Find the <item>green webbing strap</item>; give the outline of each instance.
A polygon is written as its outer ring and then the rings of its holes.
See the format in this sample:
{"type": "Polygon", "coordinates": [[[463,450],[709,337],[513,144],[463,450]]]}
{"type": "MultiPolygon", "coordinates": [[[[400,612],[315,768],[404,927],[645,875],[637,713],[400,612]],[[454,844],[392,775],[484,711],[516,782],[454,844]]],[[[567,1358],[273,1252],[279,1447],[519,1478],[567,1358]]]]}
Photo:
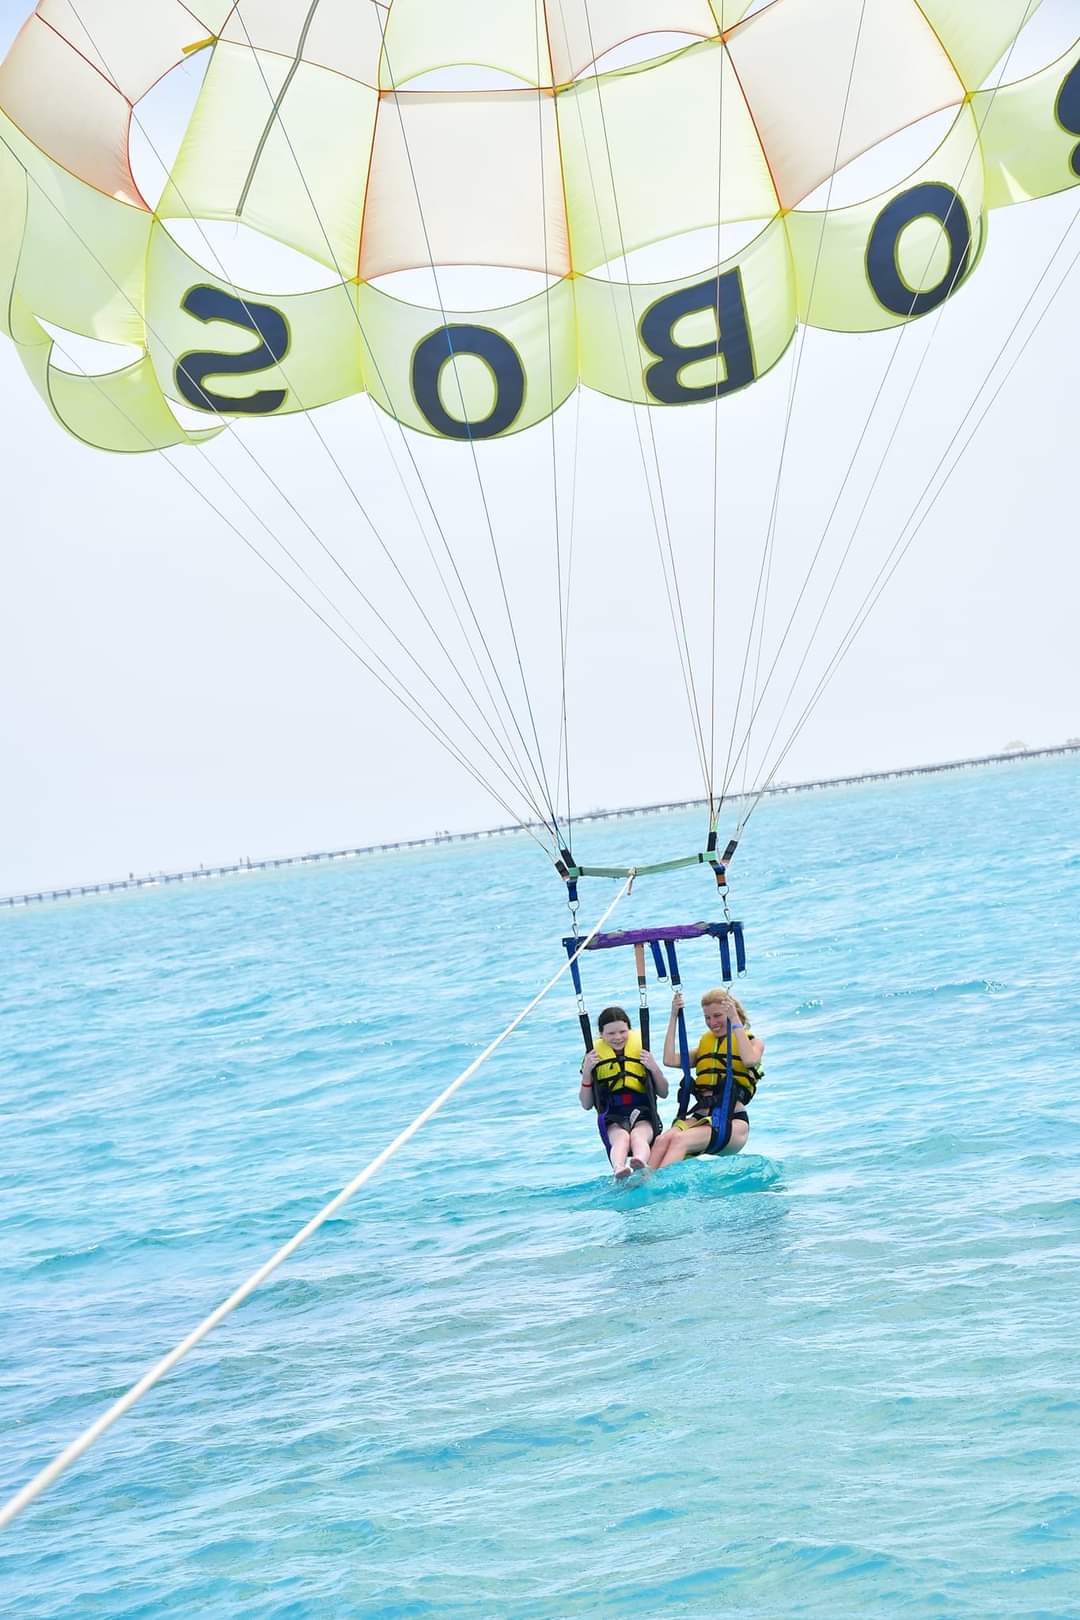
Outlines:
{"type": "Polygon", "coordinates": [[[692,855],[649,865],[641,865],[630,867],[573,866],[567,868],[567,878],[574,879],[585,877],[625,878],[633,874],[639,876],[669,872],[699,864],[711,864],[716,857],[707,852],[692,855]]]}

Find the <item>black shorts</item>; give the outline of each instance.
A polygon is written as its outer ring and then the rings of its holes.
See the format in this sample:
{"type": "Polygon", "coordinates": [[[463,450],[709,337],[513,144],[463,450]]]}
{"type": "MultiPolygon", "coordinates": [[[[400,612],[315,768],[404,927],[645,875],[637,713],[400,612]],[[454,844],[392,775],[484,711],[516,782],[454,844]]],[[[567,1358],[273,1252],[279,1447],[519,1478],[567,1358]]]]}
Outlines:
{"type": "Polygon", "coordinates": [[[639,1124],[648,1124],[655,1134],[652,1117],[647,1104],[643,1099],[642,1104],[626,1107],[612,1104],[605,1110],[604,1123],[608,1128],[615,1127],[629,1132],[639,1124]]]}

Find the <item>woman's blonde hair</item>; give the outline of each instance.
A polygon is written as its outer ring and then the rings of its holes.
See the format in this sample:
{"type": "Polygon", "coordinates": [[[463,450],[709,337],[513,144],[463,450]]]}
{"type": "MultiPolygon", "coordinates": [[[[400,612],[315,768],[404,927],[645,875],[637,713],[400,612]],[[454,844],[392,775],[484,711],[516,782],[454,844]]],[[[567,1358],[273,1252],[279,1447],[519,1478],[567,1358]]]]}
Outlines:
{"type": "Polygon", "coordinates": [[[725,999],[731,999],[738,1013],[739,1019],[744,1025],[749,1023],[748,1015],[738,998],[734,996],[729,987],[721,986],[707,991],[701,996],[701,1004],[703,1008],[712,1003],[725,999]]]}

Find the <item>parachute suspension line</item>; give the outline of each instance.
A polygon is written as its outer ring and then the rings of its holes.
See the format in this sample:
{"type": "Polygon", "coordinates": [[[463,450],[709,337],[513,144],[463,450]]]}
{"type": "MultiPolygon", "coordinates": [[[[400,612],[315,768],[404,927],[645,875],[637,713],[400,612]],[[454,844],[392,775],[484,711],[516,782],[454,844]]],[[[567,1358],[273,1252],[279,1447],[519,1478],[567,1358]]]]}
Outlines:
{"type": "MultiPolygon", "coordinates": [[[[865,492],[843,550],[835,565],[829,585],[782,703],[773,729],[763,750],[761,760],[755,774],[755,780],[759,780],[783,722],[840,580],[841,575],[860,533],[865,516],[900,428],[901,423],[920,376],[944,310],[944,303],[939,310],[928,341],[907,390],[869,484],[865,492]]],[[[874,408],[873,404],[839,490],[834,508],[838,503],[850,477],[855,457],[869,427],[874,408]]],[[[781,655],[787,636],[786,628],[773,659],[770,675],[781,655]]],[[[879,398],[891,365],[891,359],[883,375],[874,403],[879,398]]],[[[828,531],[828,523],[815,552],[815,559],[828,531]]],[[[747,750],[746,758],[748,763],[750,737],[748,732],[744,739],[747,750]]],[[[899,347],[899,339],[893,351],[893,359],[899,347]]],[[[797,603],[803,598],[801,591],[797,603]]],[[[785,758],[789,749],[784,749],[785,758]]]]}
{"type": "MultiPolygon", "coordinates": [[[[280,87],[273,99],[271,109],[255,149],[244,184],[235,209],[237,217],[242,215],[264,151],[276,123],[280,123],[280,112],[290,86],[300,67],[307,40],[320,0],[312,0],[301,28],[294,55],[280,87]]],[[[240,8],[238,0],[234,10],[239,13],[240,8]]]]}
{"type": "MultiPolygon", "coordinates": [[[[677,630],[685,656],[686,674],[692,721],[700,754],[707,798],[713,798],[700,707],[695,682],[693,662],[675,556],[665,485],[655,431],[653,411],[646,405],[645,415],[656,478],[658,499],[671,577],[671,584],[677,618],[677,630]]],[[[630,272],[600,77],[596,59],[589,0],[583,0],[593,65],[598,107],[619,242],[619,248],[626,276],[628,299],[630,295],[630,272]]]]}
{"type": "MultiPolygon", "coordinates": [[[[633,418],[669,607],[690,713],[691,725],[702,771],[707,799],[713,797],[706,749],[674,553],[662,471],[651,410],[646,404],[645,410],[656,480],[656,501],[652,493],[638,413],[634,411],[633,418]],[[657,513],[657,500],[663,522],[663,539],[657,513]],[[666,542],[667,560],[663,557],[666,542]]],[[[604,105],[588,0],[581,0],[587,26],[594,81],[621,257],[624,264],[628,301],[632,310],[631,281],[604,105]]],[[[599,232],[608,264],[612,262],[603,226],[589,146],[585,136],[583,115],[579,103],[578,114],[599,232]]],[[[612,307],[620,340],[620,352],[627,383],[628,397],[632,397],[629,365],[622,322],[618,321],[614,282],[610,281],[612,307]]],[[[564,35],[566,28],[563,0],[559,0],[564,35]]]]}
{"type": "MultiPolygon", "coordinates": [[[[711,551],[709,747],[708,768],[709,836],[715,840],[720,806],[714,798],[716,733],[716,696],[718,657],[717,636],[718,614],[718,568],[720,399],[719,394],[713,402],[712,544],[711,551]]],[[[727,49],[721,34],[722,57],[719,78],[717,139],[716,240],[715,258],[718,269],[721,263],[722,219],[723,127],[725,67],[727,59],[727,49]]]]}
{"type": "MultiPolygon", "coordinates": [[[[780,497],[796,394],[809,324],[804,322],[794,345],[789,389],[776,472],[762,553],[731,731],[721,801],[726,796],[737,760],[733,764],[731,757],[744,691],[756,623],[758,634],[748,730],[752,727],[756,709],[762,645],[764,637],[780,497]]],[[[822,256],[825,234],[844,131],[849,108],[857,60],[866,16],[867,0],[862,0],[839,120],[825,203],[812,273],[806,315],[811,313],[822,256]]],[[[748,749],[743,768],[743,795],[747,785],[748,749]]]]}
{"type": "MultiPolygon", "coordinates": [[[[145,435],[133,418],[121,410],[121,415],[175,474],[225,525],[241,542],[329,632],[339,643],[451,757],[482,789],[493,797],[547,855],[547,850],[530,826],[491,783],[484,778],[441,725],[421,709],[415,697],[347,619],[330,603],[331,609],[356,636],[364,652],[359,651],[225,513],[202,488],[145,435]],[[385,675],[375,665],[382,665],[385,675]],[[366,652],[375,663],[368,662],[366,652]]],[[[315,589],[319,588],[280,540],[253,511],[254,517],[315,589]]],[[[213,463],[208,463],[241,505],[251,511],[243,497],[213,463]]],[[[79,366],[80,373],[106,398],[100,384],[79,366]]]]}
{"type": "MultiPolygon", "coordinates": [[[[425,481],[407,440],[402,424],[398,421],[399,433],[444,547],[450,560],[459,585],[462,591],[511,719],[517,732],[525,756],[542,798],[549,797],[531,759],[507,693],[473,608],[471,598],[463,582],[451,549],[447,541],[425,481]]],[[[359,332],[383,389],[393,409],[393,399],[377,360],[367,341],[359,315],[347,293],[345,274],[338,260],[285,124],[279,113],[278,122],[298,175],[316,219],[346,296],[348,305],[356,320],[359,332]]],[[[274,97],[238,4],[234,10],[268,95],[273,102],[274,97]]],[[[508,742],[509,738],[501,713],[494,703],[490,688],[482,675],[482,680],[508,742]]],[[[548,819],[536,806],[530,794],[528,798],[534,812],[542,822],[548,819]]],[[[553,826],[552,830],[558,842],[558,830],[553,826]]],[[[480,673],[480,666],[473,652],[473,658],[480,673]]],[[[400,473],[395,461],[395,470],[400,473]]],[[[437,570],[442,581],[441,570],[437,570]]]]}
{"type": "Polygon", "coordinates": [[[521,771],[521,757],[525,759],[535,784],[529,791],[529,800],[539,821],[546,822],[546,814],[535,804],[534,792],[542,793],[542,787],[517,722],[511,702],[472,599],[446,535],[403,425],[397,420],[396,425],[410,465],[420,487],[424,501],[448,558],[455,581],[459,589],[521,747],[520,757],[502,709],[496,701],[494,692],[462,620],[461,614],[439,566],[405,478],[389,441],[381,412],[373,401],[369,401],[372,414],[389,459],[415,518],[445,594],[508,748],[521,771]]]}
{"type": "MultiPolygon", "coordinates": [[[[1024,352],[1051,306],[1080,259],[1080,249],[1077,249],[1053,291],[990,398],[981,411],[972,428],[922,514],[918,517],[906,541],[901,545],[904,532],[914,519],[918,508],[977,401],[978,394],[990,376],[988,372],[943,455],[924,487],[891,551],[883,564],[864,601],[873,593],[873,597],[862,611],[857,623],[853,620],[846,638],[846,644],[841,647],[820,680],[816,689],[801,718],[797,729],[801,730],[832,676],[864,624],[934,506],[963,456],[966,452],[984,420],[1017,366],[1024,352]]],[[[1071,232],[1080,217],[1079,211],[1073,218],[1066,230],[1066,236],[1071,232]]],[[[1063,237],[1051,258],[1051,264],[1064,242],[1063,237]]],[[[1049,263],[1040,278],[1040,285],[1050,267],[1049,263]]],[[[1005,346],[1003,345],[994,363],[1000,358],[1005,346]]],[[[1030,305],[1036,287],[1028,301],[1030,305]]],[[[774,770],[779,768],[783,755],[774,770]]]]}
{"type": "MultiPolygon", "coordinates": [[[[697,752],[706,794],[711,792],[700,725],[696,716],[695,697],[688,664],[689,653],[680,634],[668,565],[665,558],[655,495],[650,477],[640,423],[636,408],[631,412],[642,471],[642,478],[659,560],[661,573],[690,717],[691,731],[697,752]]],[[[582,130],[582,142],[601,238],[605,235],[599,219],[599,206],[589,149],[582,130]]],[[[626,350],[626,342],[621,327],[617,325],[620,354],[628,393],[632,387],[626,350]]],[[[609,294],[614,315],[618,318],[614,282],[609,282],[609,294]]],[[[578,113],[581,121],[581,109],[579,104],[578,113]]],[[[609,252],[605,241],[604,252],[609,252]]]]}
{"type": "Polygon", "coordinates": [[[570,594],[573,568],[578,478],[578,458],[580,434],[580,412],[581,386],[579,381],[575,390],[574,417],[574,445],[571,472],[570,507],[566,578],[566,606],[562,621],[561,665],[562,669],[562,709],[560,728],[556,799],[558,803],[561,786],[565,776],[566,796],[566,829],[567,847],[572,849],[572,833],[573,821],[570,777],[568,713],[565,676],[568,653],[570,594]]]}
{"type": "MultiPolygon", "coordinates": [[[[869,431],[874,412],[881,398],[891,365],[891,360],[882,375],[869,410],[863,423],[857,442],[804,576],[786,624],[779,640],[764,682],[758,692],[756,704],[751,711],[735,760],[736,767],[740,758],[748,751],[754,722],[768,692],[780,659],[837,513],[860,450],[869,431]]],[[[814,635],[821,621],[820,615],[792,684],[792,691],[811,648],[814,635]]],[[[842,557],[824,607],[828,604],[838,579],[843,562],[842,557]]],[[[898,330],[901,339],[907,328],[902,325],[898,330]]],[[[786,699],[781,711],[781,718],[786,705],[786,699]]],[[[735,726],[731,737],[733,744],[735,726]]]]}
{"type": "MultiPolygon", "coordinates": [[[[696,745],[706,790],[709,791],[707,764],[685,637],[680,638],[676,607],[663,546],[657,500],[650,477],[637,410],[632,415],[645,489],[680,665],[696,745]]],[[[600,207],[590,145],[585,135],[584,119],[579,99],[577,104],[578,122],[599,234],[607,264],[613,257],[608,242],[600,207]]],[[[631,376],[623,324],[619,319],[614,282],[607,277],[610,298],[628,397],[632,395],[631,376]]],[[[621,239],[622,233],[609,146],[608,164],[612,187],[612,198],[621,239]]],[[[662,499],[662,472],[654,440],[653,447],[657,492],[662,499]]],[[[558,0],[564,39],[569,39],[563,1],[558,0]]],[[[590,35],[590,49],[595,50],[586,0],[584,8],[590,35]]],[[[599,92],[599,70],[594,73],[602,118],[603,110],[599,92]]],[[[627,267],[627,285],[629,291],[629,273],[627,267]]]]}
{"type": "MultiPolygon", "coordinates": [[[[511,721],[520,741],[526,760],[543,799],[544,788],[530,755],[513,707],[479,622],[469,593],[465,585],[416,458],[408,441],[404,426],[395,415],[400,438],[474,624],[511,721]]],[[[393,395],[367,338],[359,313],[348,294],[346,274],[341,266],[283,118],[278,111],[277,121],[297,174],[322,235],[365,350],[393,413],[393,395]]],[[[272,104],[275,98],[237,1],[232,13],[240,24],[257,70],[272,104]]],[[[508,741],[509,737],[502,714],[496,705],[486,680],[480,676],[508,741]]],[[[552,833],[558,842],[558,829],[552,824],[552,833]]],[[[538,820],[547,821],[546,817],[537,809],[538,820]]],[[[478,668],[475,652],[467,641],[478,668]]],[[[401,478],[400,470],[394,461],[395,470],[401,478]]]]}
{"type": "MultiPolygon", "coordinates": [[[[631,413],[642,472],[642,478],[658,555],[687,704],[707,795],[710,791],[706,759],[703,751],[699,727],[695,725],[695,711],[694,696],[687,668],[687,650],[679,634],[678,623],[661,533],[652,481],[650,475],[640,424],[636,408],[631,413]]],[[[582,146],[598,228],[606,263],[612,259],[601,212],[590,146],[586,138],[582,108],[578,99],[577,110],[582,146]]],[[[632,390],[625,334],[619,317],[614,281],[608,278],[609,297],[619,342],[619,350],[628,396],[632,390]]]]}
{"type": "MultiPolygon", "coordinates": [[[[458,671],[456,663],[432,622],[340,462],[315,420],[308,412],[302,398],[285,369],[284,364],[279,362],[279,369],[287,385],[301,407],[301,415],[319,442],[383,553],[387,558],[466,695],[502,753],[509,770],[508,780],[515,777],[518,790],[534,815],[542,820],[542,812],[534,800],[517,761],[505,749],[475,695],[458,671]]],[[[288,495],[283,491],[266,467],[253,453],[234,423],[222,418],[226,431],[263,476],[378,621],[406,655],[416,666],[486,754],[496,764],[491,754],[433,678],[420,665],[335,553],[307,521],[288,495]]],[[[179,187],[174,181],[174,188],[225,283],[231,288],[241,306],[250,317],[251,313],[242,290],[235,286],[203,226],[189,207],[179,187]]],[[[81,16],[74,0],[70,0],[70,8],[109,77],[115,77],[93,34],[81,16]]],[[[132,118],[155,158],[165,172],[169,169],[149,132],[133,108],[132,118]]],[[[303,27],[300,49],[313,20],[315,8],[313,4],[303,27]]],[[[337,608],[306,571],[300,569],[336,613],[337,608]]],[[[250,174],[237,210],[242,208],[251,180],[250,174]]],[[[359,636],[356,627],[350,624],[350,629],[359,636]]],[[[265,133],[259,150],[265,143],[265,133]]]]}
{"type": "MultiPolygon", "coordinates": [[[[540,785],[526,748],[519,754],[479,657],[471,642],[459,608],[451,592],[433,549],[410,490],[392,449],[379,409],[371,401],[371,410],[376,426],[414,518],[455,620],[504,739],[499,743],[495,729],[474,694],[473,701],[505,758],[512,762],[515,776],[521,785],[527,780],[521,757],[527,762],[536,786],[521,786],[521,792],[540,821],[547,819],[535,796],[540,785]]],[[[495,664],[489,645],[455,561],[450,553],[455,576],[464,597],[488,662],[494,668],[495,664]]],[[[434,513],[433,505],[416,462],[410,451],[410,462],[421,485],[427,506],[434,513]]],[[[471,690],[457,669],[455,661],[447,654],[452,668],[466,690],[471,690]]],[[[436,516],[436,523],[445,548],[449,552],[449,546],[436,516]]],[[[398,423],[400,432],[404,435],[404,428],[398,423]]],[[[502,692],[508,707],[510,702],[502,692]]]]}
{"type": "Polygon", "coordinates": [[[560,713],[556,763],[555,808],[558,813],[564,767],[567,805],[565,846],[568,853],[572,851],[570,816],[571,796],[566,673],[568,646],[567,626],[570,608],[570,574],[568,560],[564,601],[563,557],[558,452],[555,416],[554,377],[548,223],[545,201],[547,194],[546,161],[543,125],[544,100],[541,70],[545,49],[550,78],[554,78],[551,48],[545,13],[542,28],[540,8],[534,10],[534,29],[536,52],[538,151],[539,161],[545,283],[545,312],[549,394],[549,418],[560,667],[560,713]]]}
{"type": "Polygon", "coordinates": [[[297,1232],[85,1430],[0,1508],[0,1529],[6,1527],[206,1337],[370,1181],[477,1072],[561,980],[620,903],[629,888],[629,879],[575,952],[494,1040],[429,1104],[395,1138],[297,1232]]]}
{"type": "Polygon", "coordinates": [[[808,700],[788,740],[742,820],[746,823],[769,786],[835,673],[921,529],[1047,314],[1080,260],[1080,247],[1076,250],[1001,378],[983,407],[922,513],[918,511],[974,410],[987,384],[1066,242],[1080,220],[1079,206],[1065,229],[1035,285],[976,390],[962,418],[911,509],[893,545],[866,593],[842,640],[808,700]]]}
{"type": "MultiPolygon", "coordinates": [[[[327,595],[300,560],[255,509],[233,482],[211,459],[201,445],[194,445],[196,451],[236,500],[326,604],[329,610],[356,638],[364,652],[381,667],[382,673],[357,650],[276,566],[222,511],[205,492],[165,455],[163,449],[155,444],[117,402],[110,400],[110,404],[144,442],[148,449],[160,454],[165,462],[222,520],[286,587],[418,722],[432,737],[436,739],[482,788],[492,796],[523,829],[527,827],[525,820],[465,756],[440,721],[420,710],[418,697],[370,644],[359,629],[327,595]]],[[[57,204],[43,191],[34,175],[27,170],[1,133],[0,141],[53,208],[84,249],[121,294],[123,290],[108,273],[87,242],[60,212],[57,204]]],[[[61,352],[103,397],[107,398],[100,384],[58,343],[61,352]]],[[[505,778],[506,773],[448,700],[443,699],[505,778]]],[[[418,666],[438,694],[439,689],[422,668],[418,666]]],[[[539,821],[544,819],[540,811],[534,811],[539,821]]],[[[509,781],[512,790],[518,791],[517,785],[509,781]]],[[[148,327],[152,336],[158,336],[148,327]]]]}
{"type": "MultiPolygon", "coordinates": [[[[260,515],[232,481],[209,457],[201,445],[194,445],[195,450],[237,501],[327,605],[329,609],[357,639],[363,649],[386,673],[381,673],[368,662],[259,548],[233,523],[207,494],[189,478],[115,401],[109,400],[112,407],[144,442],[149,450],[159,454],[172,471],[210,507],[242,542],[374,677],[451,755],[507,812],[523,828],[527,828],[526,822],[468,760],[439,721],[419,710],[419,699],[410,691],[401,678],[367,642],[362,633],[332,600],[280,537],[260,515]]],[[[123,290],[107,270],[89,245],[21,161],[1,133],[0,141],[90,256],[123,297],[123,290]]],[[[108,397],[92,374],[88,372],[57,343],[61,352],[104,399],[108,397]]],[[[505,775],[497,761],[492,762],[505,775]]],[[[149,327],[152,336],[158,335],[149,327]]]]}
{"type": "MultiPolygon", "coordinates": [[[[497,702],[483,665],[471,641],[458,604],[450,589],[408,484],[389,439],[381,410],[369,399],[371,415],[412,515],[447,602],[502,734],[503,742],[498,745],[505,758],[513,762],[514,771],[519,783],[525,782],[525,773],[502,711],[497,702]]],[[[465,600],[489,664],[494,665],[494,659],[455,561],[450,553],[450,558],[458,586],[465,600]]],[[[539,821],[545,819],[533,796],[533,787],[521,791],[539,821]]],[[[416,463],[412,460],[413,469],[421,485],[429,510],[435,515],[416,463]]],[[[478,700],[474,697],[478,712],[483,715],[489,731],[495,736],[494,728],[478,700]]],[[[448,554],[449,548],[436,515],[435,522],[448,554]]],[[[404,430],[399,422],[399,431],[404,436],[404,430]]]]}
{"type": "MultiPolygon", "coordinates": [[[[806,321],[802,326],[793,363],[790,389],[769,518],[766,544],[767,560],[765,586],[758,629],[750,712],[756,712],[760,672],[779,513],[780,498],[795,401],[806,345],[809,325],[806,321]]],[[[862,0],[831,167],[811,278],[807,310],[808,315],[812,310],[823,250],[825,232],[830,211],[836,174],[866,13],[866,0],[862,0]]],[[[744,760],[744,793],[746,785],[744,760]]]]}
{"type": "MultiPolygon", "coordinates": [[[[468,734],[493,764],[506,775],[505,770],[457,707],[442,690],[437,679],[428,670],[352,576],[336,558],[298,508],[268,472],[270,484],[305,530],[337,566],[369,611],[395,644],[464,728],[468,734]]],[[[539,819],[544,819],[524,778],[519,775],[515,783],[526,803],[539,819]]],[[[311,578],[300,565],[296,564],[305,577],[311,578]]],[[[243,440],[237,435],[236,442],[243,444],[243,440]]],[[[245,451],[250,456],[250,449],[244,444],[245,451]]],[[[511,774],[506,780],[515,780],[511,774]]]]}
{"type": "MultiPolygon", "coordinates": [[[[956,266],[946,299],[939,305],[931,331],[865,495],[796,670],[790,682],[754,780],[759,780],[827,611],[855,541],[945,313],[947,298],[955,289],[962,265],[956,266]]],[[[758,704],[754,707],[750,726],[767,690],[855,466],[860,451],[907,332],[918,295],[916,291],[888,359],[786,625],[777,646],[758,704]]],[[[979,150],[982,130],[991,113],[996,95],[1003,82],[1020,33],[1040,0],[1026,0],[1025,10],[1005,56],[967,156],[954,196],[950,200],[941,224],[947,227],[972,160],[979,150]]],[[[934,251],[931,245],[919,284],[928,272],[934,251]]],[[[740,749],[749,747],[751,726],[747,727],[740,749]]]]}
{"type": "MultiPolygon", "coordinates": [[[[793,343],[787,406],[776,477],[772,493],[769,519],[766,528],[752,610],[748,627],[746,647],[732,726],[737,725],[756,627],[757,631],[757,656],[759,660],[771,581],[773,551],[775,536],[775,518],[778,510],[779,493],[797,381],[798,365],[801,353],[797,345],[793,343]]],[[[744,757],[740,794],[744,802],[747,788],[749,750],[744,757]]],[[[749,713],[754,714],[758,672],[756,660],[749,713]]],[[[727,781],[722,786],[722,796],[727,793],[727,781]]]]}
{"type": "MultiPolygon", "coordinates": [[[[486,488],[484,484],[471,425],[465,403],[459,367],[451,351],[451,369],[456,383],[480,500],[514,652],[520,681],[536,752],[536,772],[540,779],[554,835],[561,842],[557,809],[554,805],[517,633],[497,542],[486,488]]],[[[436,269],[427,221],[401,107],[397,83],[386,47],[386,17],[380,10],[378,14],[382,45],[382,54],[389,78],[425,245],[448,347],[452,349],[449,325],[438,273],[436,269]]]]}
{"type": "MultiPolygon", "coordinates": [[[[571,482],[571,499],[565,580],[563,573],[563,554],[554,394],[554,364],[552,331],[548,225],[547,214],[542,202],[545,277],[545,308],[549,390],[549,410],[558,605],[560,674],[560,714],[556,764],[555,805],[559,806],[564,779],[566,795],[566,852],[572,851],[572,802],[570,768],[567,672],[573,553],[576,513],[581,391],[580,378],[575,385],[574,442],[571,482]]],[[[538,147],[542,201],[546,196],[546,162],[543,128],[544,97],[541,88],[543,59],[546,52],[549,75],[553,78],[553,55],[545,5],[534,10],[537,85],[538,147]]],[[[576,906],[571,902],[571,913],[576,933],[576,906]]]]}
{"type": "MultiPolygon", "coordinates": [[[[907,318],[898,328],[897,338],[884,369],[784,629],[741,742],[739,754],[749,749],[752,725],[766,695],[858,459],[909,326],[918,293],[913,294],[907,318]]],[[[833,577],[780,710],[754,779],[758,781],[800,678],[885,465],[947,308],[948,295],[937,308],[931,331],[854,522],[848,541],[834,570],[833,577]]],[[[994,100],[1005,78],[1019,35],[1040,0],[1026,0],[1025,10],[1002,63],[963,167],[954,196],[949,203],[942,222],[946,228],[971,163],[979,149],[982,131],[992,111],[994,100]]],[[[934,249],[930,247],[919,284],[929,271],[934,249]]],[[[957,266],[948,294],[953,292],[962,266],[957,266]]]]}

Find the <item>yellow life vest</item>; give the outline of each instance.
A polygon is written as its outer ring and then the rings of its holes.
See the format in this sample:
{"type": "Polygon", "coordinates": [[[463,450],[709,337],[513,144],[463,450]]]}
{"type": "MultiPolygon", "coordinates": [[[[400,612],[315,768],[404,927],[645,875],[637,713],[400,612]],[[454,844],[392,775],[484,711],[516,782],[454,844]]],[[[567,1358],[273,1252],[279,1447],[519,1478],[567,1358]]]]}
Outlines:
{"type": "Polygon", "coordinates": [[[622,1053],[618,1055],[610,1044],[599,1038],[594,1042],[594,1049],[600,1056],[593,1072],[594,1083],[599,1083],[608,1092],[630,1090],[644,1095],[648,1094],[648,1072],[639,1059],[643,1048],[640,1031],[634,1029],[629,1035],[622,1053]]]}
{"type": "MultiPolygon", "coordinates": [[[[695,1075],[694,1092],[701,1101],[711,1101],[712,1093],[724,1086],[727,1075],[727,1050],[730,1042],[732,1072],[735,1083],[747,1101],[753,1097],[763,1072],[761,1064],[747,1065],[740,1055],[735,1033],[721,1036],[707,1030],[697,1042],[697,1057],[694,1067],[695,1075]]],[[[749,1040],[753,1038],[749,1029],[744,1027],[744,1033],[749,1040]]]]}

